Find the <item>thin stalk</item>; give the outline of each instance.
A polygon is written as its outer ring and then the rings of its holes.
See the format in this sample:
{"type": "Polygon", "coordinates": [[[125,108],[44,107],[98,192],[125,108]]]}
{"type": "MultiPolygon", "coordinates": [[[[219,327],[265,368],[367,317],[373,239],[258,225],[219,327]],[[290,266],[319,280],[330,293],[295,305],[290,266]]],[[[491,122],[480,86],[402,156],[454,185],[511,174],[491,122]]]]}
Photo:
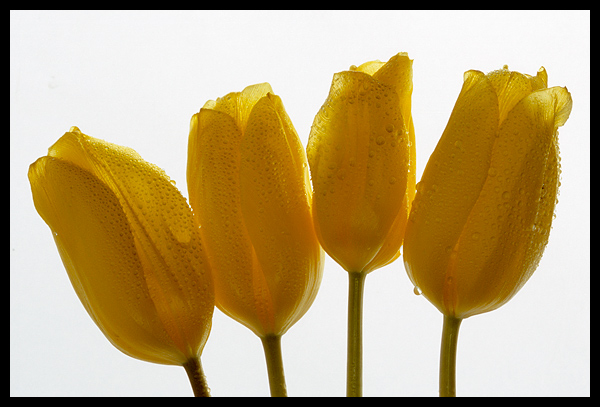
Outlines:
{"type": "Polygon", "coordinates": [[[459,330],[462,319],[450,316],[444,315],[440,357],[439,397],[456,397],[456,378],[455,374],[456,368],[456,356],[459,330]]]}
{"type": "Polygon", "coordinates": [[[210,389],[208,386],[201,364],[199,357],[195,357],[188,360],[183,366],[185,369],[191,384],[193,391],[195,397],[210,397],[210,389]]]}
{"type": "Polygon", "coordinates": [[[264,337],[261,337],[266,359],[271,397],[287,397],[287,392],[284,372],[281,348],[281,335],[268,335],[264,337]]]}
{"type": "Polygon", "coordinates": [[[346,393],[347,397],[362,397],[362,318],[363,300],[364,284],[367,273],[355,272],[349,272],[348,320],[348,325],[347,368],[347,384],[346,393]]]}

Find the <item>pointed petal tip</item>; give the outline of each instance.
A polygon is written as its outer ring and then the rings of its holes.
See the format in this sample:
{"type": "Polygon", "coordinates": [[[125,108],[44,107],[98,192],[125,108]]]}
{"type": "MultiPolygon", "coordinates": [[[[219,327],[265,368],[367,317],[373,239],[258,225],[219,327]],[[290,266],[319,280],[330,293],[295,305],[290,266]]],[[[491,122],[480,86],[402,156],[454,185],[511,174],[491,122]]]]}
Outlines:
{"type": "Polygon", "coordinates": [[[270,84],[267,82],[264,82],[256,84],[250,85],[243,89],[241,93],[243,95],[248,95],[250,98],[250,95],[260,94],[260,95],[264,96],[269,93],[274,93],[272,88],[270,84]]]}
{"type": "Polygon", "coordinates": [[[563,126],[566,122],[570,116],[572,109],[573,102],[572,99],[571,94],[566,87],[559,87],[557,93],[555,97],[556,103],[556,112],[555,125],[557,128],[563,126]]]}

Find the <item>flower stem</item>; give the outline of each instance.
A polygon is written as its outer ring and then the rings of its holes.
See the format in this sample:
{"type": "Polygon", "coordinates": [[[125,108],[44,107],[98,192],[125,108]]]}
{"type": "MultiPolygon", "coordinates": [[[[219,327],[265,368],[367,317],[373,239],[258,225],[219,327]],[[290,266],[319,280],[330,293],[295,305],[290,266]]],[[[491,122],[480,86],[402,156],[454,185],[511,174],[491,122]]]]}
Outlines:
{"type": "Polygon", "coordinates": [[[347,369],[347,389],[346,393],[347,397],[362,397],[362,318],[363,300],[364,284],[367,273],[355,272],[349,272],[348,322],[347,369]]]}
{"type": "Polygon", "coordinates": [[[281,335],[266,335],[265,337],[261,337],[266,359],[271,397],[287,397],[287,392],[283,364],[281,348],[281,335]]]}
{"type": "Polygon", "coordinates": [[[462,319],[450,316],[444,315],[440,357],[439,397],[456,397],[456,379],[455,375],[456,365],[456,356],[459,330],[462,319]]]}
{"type": "Polygon", "coordinates": [[[191,384],[195,397],[210,397],[210,389],[208,386],[201,364],[199,357],[195,357],[188,360],[183,366],[185,369],[191,384]]]}

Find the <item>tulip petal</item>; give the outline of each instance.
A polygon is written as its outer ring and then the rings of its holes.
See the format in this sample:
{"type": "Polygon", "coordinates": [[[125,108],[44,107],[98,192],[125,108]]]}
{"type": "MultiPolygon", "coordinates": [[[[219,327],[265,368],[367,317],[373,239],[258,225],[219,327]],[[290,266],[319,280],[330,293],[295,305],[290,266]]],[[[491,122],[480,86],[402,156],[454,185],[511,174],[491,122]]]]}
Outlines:
{"type": "MultiPolygon", "coordinates": [[[[412,126],[411,103],[411,98],[413,90],[413,83],[412,78],[413,74],[412,67],[413,62],[406,53],[400,53],[390,58],[391,59],[372,75],[374,79],[395,89],[398,95],[402,116],[408,128],[412,126]]],[[[411,143],[414,145],[414,138],[411,143]]]]}
{"type": "Polygon", "coordinates": [[[269,83],[262,83],[260,84],[250,85],[241,92],[232,92],[223,97],[219,98],[209,106],[205,105],[205,109],[209,107],[213,109],[227,114],[234,119],[235,122],[239,129],[244,133],[247,121],[256,102],[267,94],[273,92],[269,83]]]}
{"type": "Polygon", "coordinates": [[[307,148],[314,188],[313,209],[316,230],[324,249],[348,271],[363,271],[380,250],[400,208],[396,199],[405,195],[407,186],[407,169],[409,158],[409,139],[408,124],[404,122],[397,93],[394,89],[361,72],[346,71],[334,75],[329,97],[315,118],[307,148]]]}
{"type": "MultiPolygon", "coordinates": [[[[112,192],[123,210],[142,270],[143,279],[156,312],[156,316],[184,359],[170,362],[180,364],[201,352],[210,330],[214,300],[212,281],[201,246],[199,235],[193,225],[191,210],[183,197],[172,184],[164,172],[157,167],[144,161],[135,151],[86,136],[76,128],[72,128],[71,132],[67,133],[49,149],[49,156],[76,166],[96,178],[112,192]]],[[[94,243],[99,246],[106,244],[100,237],[94,243]]],[[[80,231],[70,238],[75,239],[84,233],[80,231]]],[[[79,274],[88,274],[84,268],[79,274]]],[[[63,182],[70,183],[66,177],[63,182]]]]}
{"type": "Polygon", "coordinates": [[[263,326],[274,327],[273,311],[269,292],[245,226],[241,211],[239,178],[241,131],[233,118],[224,112],[208,109],[203,109],[192,118],[189,140],[187,178],[190,204],[195,210],[195,219],[201,227],[200,231],[204,241],[208,242],[207,253],[214,273],[215,293],[216,303],[220,310],[257,333],[256,327],[263,326]]]}
{"type": "Polygon", "coordinates": [[[490,72],[487,76],[495,90],[497,94],[499,106],[499,126],[503,122],[507,115],[518,102],[535,90],[547,87],[547,74],[543,67],[538,72],[536,77],[509,70],[506,66],[503,69],[490,72]]]}
{"type": "Polygon", "coordinates": [[[443,312],[444,306],[436,300],[442,298],[443,286],[449,261],[464,225],[478,197],[486,179],[498,125],[498,99],[492,85],[483,73],[476,71],[470,71],[465,74],[465,81],[444,133],[431,156],[417,187],[417,193],[413,202],[404,240],[404,260],[408,275],[415,286],[420,287],[424,295],[443,312]],[[419,269],[418,275],[412,272],[419,269]]]}
{"type": "Polygon", "coordinates": [[[319,260],[320,248],[312,226],[310,207],[310,187],[304,150],[279,97],[269,94],[257,102],[248,120],[245,134],[241,145],[240,182],[241,206],[245,225],[267,283],[276,318],[274,332],[283,334],[306,312],[314,300],[322,276],[322,264],[319,260]]]}
{"type": "Polygon", "coordinates": [[[356,71],[365,73],[371,76],[377,72],[381,67],[385,65],[385,63],[378,60],[374,61],[369,61],[364,63],[359,66],[352,65],[349,70],[352,71],[356,71]]]}
{"type": "MultiPolygon", "coordinates": [[[[571,109],[571,98],[565,88],[551,88],[534,92],[520,101],[509,113],[499,131],[499,136],[495,144],[488,176],[478,200],[471,212],[456,247],[457,255],[448,268],[455,268],[461,272],[447,271],[454,277],[456,299],[447,299],[449,303],[456,304],[456,316],[465,317],[496,309],[512,298],[535,271],[548,240],[559,180],[559,162],[556,129],[565,122],[571,109]]],[[[446,296],[452,291],[447,287],[446,296]]]]}

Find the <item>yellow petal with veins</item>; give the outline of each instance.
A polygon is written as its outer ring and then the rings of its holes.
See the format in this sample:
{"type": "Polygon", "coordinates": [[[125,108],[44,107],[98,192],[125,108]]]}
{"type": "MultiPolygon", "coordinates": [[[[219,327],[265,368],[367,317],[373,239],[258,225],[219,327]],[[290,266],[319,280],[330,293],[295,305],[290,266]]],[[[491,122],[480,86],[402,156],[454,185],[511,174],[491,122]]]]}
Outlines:
{"type": "Polygon", "coordinates": [[[519,102],[510,112],[499,130],[499,135],[493,151],[488,177],[464,227],[455,249],[457,254],[449,265],[447,273],[454,280],[445,287],[444,301],[447,309],[453,310],[456,316],[466,317],[498,308],[512,298],[531,276],[537,267],[547,243],[558,190],[559,176],[558,144],[556,130],[566,119],[571,108],[571,98],[565,88],[552,88],[533,92],[519,102]]]}
{"type": "Polygon", "coordinates": [[[207,244],[207,249],[212,268],[215,272],[215,292],[216,304],[221,311],[253,330],[261,326],[273,327],[273,312],[268,293],[268,288],[262,276],[262,271],[247,233],[242,215],[239,191],[239,169],[241,157],[239,147],[242,138],[242,134],[234,119],[222,111],[202,108],[200,112],[192,117],[188,153],[187,179],[190,202],[203,239],[207,244]]]}
{"type": "Polygon", "coordinates": [[[495,91],[483,73],[476,71],[469,71],[465,76],[464,84],[447,126],[426,167],[417,188],[405,234],[404,260],[411,281],[422,290],[426,298],[441,299],[445,272],[453,250],[468,216],[479,195],[481,188],[487,177],[487,172],[498,126],[498,102],[495,91]]]}
{"type": "Polygon", "coordinates": [[[321,252],[312,224],[310,209],[310,187],[304,150],[279,97],[268,94],[257,102],[248,120],[245,136],[241,144],[240,183],[241,207],[245,225],[267,283],[273,308],[279,310],[275,314],[274,331],[284,333],[308,310],[315,297],[321,280],[323,264],[320,260],[321,252]]]}

